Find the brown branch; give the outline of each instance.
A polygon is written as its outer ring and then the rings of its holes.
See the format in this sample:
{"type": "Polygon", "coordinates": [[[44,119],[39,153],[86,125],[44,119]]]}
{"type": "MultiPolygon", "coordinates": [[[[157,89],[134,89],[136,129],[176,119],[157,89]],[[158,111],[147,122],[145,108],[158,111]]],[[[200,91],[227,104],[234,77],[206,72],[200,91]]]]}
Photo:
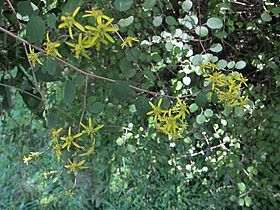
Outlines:
{"type": "MultiPolygon", "coordinates": [[[[110,82],[116,82],[116,80],[91,73],[85,70],[83,70],[77,67],[58,57],[54,57],[58,62],[73,69],[78,72],[93,79],[98,79],[110,82]]],[[[42,53],[46,54],[46,51],[43,49],[34,45],[30,44],[29,42],[13,33],[9,31],[2,27],[0,27],[0,31],[1,31],[18,40],[21,41],[21,42],[31,46],[35,49],[42,53]]],[[[164,96],[170,98],[177,98],[176,96],[172,96],[163,94],[161,94],[158,92],[151,91],[137,87],[133,85],[129,84],[129,88],[130,86],[131,88],[141,92],[147,93],[154,96],[164,96]]],[[[184,95],[179,97],[179,98],[183,98],[196,95],[198,94],[188,94],[184,95]]]]}

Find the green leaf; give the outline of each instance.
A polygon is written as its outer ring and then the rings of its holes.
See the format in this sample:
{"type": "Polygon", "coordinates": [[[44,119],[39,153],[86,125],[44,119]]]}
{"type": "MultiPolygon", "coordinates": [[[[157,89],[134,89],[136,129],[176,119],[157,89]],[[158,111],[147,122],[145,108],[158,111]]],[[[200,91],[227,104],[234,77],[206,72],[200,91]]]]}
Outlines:
{"type": "Polygon", "coordinates": [[[161,16],[157,16],[156,17],[155,16],[153,20],[153,24],[156,28],[157,27],[161,25],[163,20],[161,16]]]}
{"type": "Polygon", "coordinates": [[[241,183],[238,183],[238,187],[241,193],[245,192],[246,188],[246,186],[243,182],[239,182],[241,183]]]}
{"type": "Polygon", "coordinates": [[[204,111],[204,115],[209,118],[211,118],[213,115],[213,111],[211,109],[207,109],[204,111]]]}
{"type": "Polygon", "coordinates": [[[115,81],[117,82],[113,83],[112,88],[112,92],[115,97],[120,101],[125,101],[128,97],[134,93],[134,92],[125,81],[115,81]]]}
{"type": "Polygon", "coordinates": [[[247,195],[244,199],[245,201],[245,205],[248,207],[252,205],[252,199],[248,196],[247,195]]]}
{"type": "Polygon", "coordinates": [[[244,108],[242,107],[237,106],[239,107],[235,107],[234,111],[236,115],[240,117],[244,115],[244,108]]]}
{"type": "Polygon", "coordinates": [[[63,6],[62,14],[70,13],[74,13],[73,12],[77,7],[81,6],[84,2],[84,0],[68,0],[64,7],[63,6]]]}
{"type": "Polygon", "coordinates": [[[235,68],[239,70],[245,68],[246,66],[246,62],[244,61],[239,61],[235,64],[235,68]]]}
{"type": "Polygon", "coordinates": [[[177,21],[176,20],[173,16],[167,16],[165,20],[166,23],[171,26],[176,25],[177,21]]]}
{"type": "Polygon", "coordinates": [[[28,22],[26,29],[26,37],[29,42],[34,43],[42,43],[43,40],[46,33],[46,27],[44,22],[41,17],[37,16],[31,16],[28,22]]]}
{"type": "Polygon", "coordinates": [[[56,28],[56,24],[57,16],[56,18],[55,14],[48,14],[47,19],[47,23],[48,27],[53,28],[51,29],[55,29],[56,28]]]}
{"type": "Polygon", "coordinates": [[[131,62],[125,57],[119,62],[119,66],[121,70],[125,76],[126,78],[130,78],[133,77],[136,73],[136,71],[132,63],[133,62],[131,62]]]}
{"type": "Polygon", "coordinates": [[[75,83],[71,80],[67,80],[65,83],[64,88],[63,100],[66,105],[71,105],[71,104],[73,101],[75,97],[76,87],[75,83]]]}
{"type": "Polygon", "coordinates": [[[127,10],[130,9],[133,4],[133,0],[115,0],[114,3],[114,8],[117,9],[117,10],[122,12],[127,10]]]}
{"type": "Polygon", "coordinates": [[[197,104],[194,103],[190,105],[189,108],[190,112],[193,113],[198,110],[199,106],[198,108],[197,104]]]}
{"type": "Polygon", "coordinates": [[[54,75],[57,69],[58,65],[56,61],[51,58],[47,57],[44,63],[43,68],[45,68],[50,75],[54,75]]]}
{"type": "Polygon", "coordinates": [[[30,1],[22,1],[18,2],[17,6],[17,10],[20,15],[24,16],[28,15],[29,16],[33,15],[35,13],[32,6],[30,1]]]}
{"type": "Polygon", "coordinates": [[[144,96],[140,96],[135,102],[136,109],[140,116],[144,117],[148,116],[146,115],[151,109],[151,108],[149,104],[149,100],[144,96]]]}
{"type": "Polygon", "coordinates": [[[125,19],[120,19],[118,24],[122,27],[126,27],[132,24],[134,20],[134,16],[131,16],[125,19]]]}
{"type": "Polygon", "coordinates": [[[196,122],[199,124],[203,124],[204,123],[206,119],[204,115],[201,114],[196,117],[196,122]]]}
{"type": "Polygon", "coordinates": [[[272,18],[270,14],[269,11],[264,11],[261,15],[261,19],[265,22],[269,22],[273,19],[272,18]]]}
{"type": "Polygon", "coordinates": [[[155,4],[157,0],[145,0],[144,5],[143,3],[144,8],[148,9],[153,7],[155,4]]]}
{"type": "Polygon", "coordinates": [[[189,86],[191,82],[191,78],[187,76],[186,75],[183,79],[183,83],[188,86],[188,84],[189,86]]]}
{"type": "Polygon", "coordinates": [[[195,28],[195,32],[198,36],[202,37],[206,37],[208,34],[208,29],[206,27],[202,26],[198,26],[195,28]]]}
{"type": "Polygon", "coordinates": [[[193,64],[194,65],[198,66],[202,64],[203,62],[203,56],[201,54],[197,54],[193,56],[191,61],[193,64]]]}
{"type": "Polygon", "coordinates": [[[221,52],[223,48],[221,44],[219,43],[215,43],[217,44],[214,44],[210,46],[210,50],[213,52],[217,52],[215,53],[221,52]]]}
{"type": "Polygon", "coordinates": [[[205,106],[207,102],[207,98],[205,94],[204,93],[199,93],[196,97],[195,99],[195,103],[200,107],[201,107],[205,106]]]}
{"type": "Polygon", "coordinates": [[[223,59],[222,59],[217,62],[217,66],[219,69],[223,69],[227,67],[227,61],[223,59]]]}
{"type": "Polygon", "coordinates": [[[214,29],[219,29],[223,27],[223,21],[221,19],[217,18],[210,18],[206,21],[208,22],[206,23],[209,28],[214,29]]]}
{"type": "Polygon", "coordinates": [[[182,9],[186,12],[190,11],[190,9],[191,9],[193,4],[192,1],[188,0],[185,0],[182,4],[182,9]]]}
{"type": "Polygon", "coordinates": [[[228,68],[230,69],[234,68],[235,64],[235,61],[230,61],[227,65],[228,68]]]}
{"type": "Polygon", "coordinates": [[[105,106],[105,105],[100,102],[97,102],[95,103],[91,106],[90,111],[95,114],[98,114],[102,112],[105,106]]]}
{"type": "Polygon", "coordinates": [[[239,204],[240,206],[244,206],[244,199],[242,198],[239,199],[239,204]]]}
{"type": "Polygon", "coordinates": [[[47,127],[50,128],[56,128],[57,126],[58,116],[57,118],[57,113],[53,111],[49,111],[48,114],[47,118],[47,122],[45,123],[47,123],[47,127]]]}

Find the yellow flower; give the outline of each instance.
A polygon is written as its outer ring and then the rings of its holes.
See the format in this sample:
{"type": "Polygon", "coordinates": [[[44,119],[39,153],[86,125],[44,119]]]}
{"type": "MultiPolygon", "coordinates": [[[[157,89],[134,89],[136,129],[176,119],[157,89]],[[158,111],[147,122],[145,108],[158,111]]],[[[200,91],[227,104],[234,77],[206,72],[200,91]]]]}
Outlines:
{"type": "Polygon", "coordinates": [[[161,106],[162,102],[162,98],[161,98],[158,103],[157,106],[156,106],[150,102],[149,103],[152,108],[152,110],[147,113],[147,115],[151,115],[154,114],[154,123],[157,124],[157,120],[160,119],[161,119],[161,115],[163,112],[163,111],[160,106],[161,106]]]}
{"type": "Polygon", "coordinates": [[[38,63],[41,65],[43,65],[43,64],[39,59],[35,52],[34,53],[34,49],[29,45],[29,49],[30,53],[27,55],[28,59],[31,63],[34,68],[37,62],[38,63]]]}
{"type": "Polygon", "coordinates": [[[28,165],[30,160],[32,160],[32,157],[30,156],[26,156],[28,157],[24,156],[23,160],[26,165],[28,165]]]}
{"type": "Polygon", "coordinates": [[[60,161],[62,154],[61,150],[61,146],[59,144],[55,144],[53,147],[53,149],[56,154],[58,161],[60,161]]]}
{"type": "Polygon", "coordinates": [[[62,128],[60,128],[56,130],[54,129],[52,129],[50,130],[51,134],[51,139],[53,140],[54,144],[58,144],[58,136],[59,134],[62,130],[62,128]]]}
{"type": "Polygon", "coordinates": [[[33,158],[33,157],[37,157],[43,153],[41,152],[30,152],[30,155],[29,156],[33,158]]]}
{"type": "Polygon", "coordinates": [[[68,158],[69,165],[65,165],[65,168],[69,169],[71,172],[76,173],[79,171],[77,170],[84,169],[88,168],[89,167],[82,166],[85,162],[85,160],[83,160],[77,163],[73,161],[73,162],[69,159],[68,158]]]}
{"type": "Polygon", "coordinates": [[[215,70],[219,70],[219,69],[216,64],[209,62],[205,64],[201,64],[200,67],[200,68],[204,74],[205,72],[206,74],[206,70],[209,69],[213,71],[215,70]]]}
{"type": "Polygon", "coordinates": [[[83,153],[79,155],[80,157],[85,156],[94,155],[95,153],[95,140],[92,144],[92,145],[87,152],[83,153]]]}
{"type": "Polygon", "coordinates": [[[172,111],[173,110],[169,109],[168,114],[168,116],[164,116],[161,120],[162,122],[166,122],[165,123],[160,129],[162,132],[168,135],[171,135],[177,132],[177,130],[179,127],[174,116],[172,116],[172,111]]]}
{"type": "Polygon", "coordinates": [[[181,101],[181,99],[179,98],[177,98],[177,105],[179,105],[179,107],[176,107],[172,110],[180,112],[174,117],[177,119],[181,117],[182,117],[183,121],[186,117],[186,113],[189,114],[190,114],[190,113],[186,104],[185,101],[181,101]]]}
{"type": "Polygon", "coordinates": [[[136,37],[132,36],[127,36],[129,37],[126,37],[121,45],[122,49],[126,46],[132,47],[132,41],[139,42],[139,41],[136,37]]]}
{"type": "Polygon", "coordinates": [[[83,133],[79,133],[73,136],[71,133],[71,127],[69,127],[68,134],[68,136],[62,137],[60,138],[64,141],[66,142],[63,144],[62,145],[61,149],[62,147],[62,149],[66,147],[67,147],[67,151],[69,151],[71,146],[72,146],[72,143],[75,147],[80,148],[81,148],[81,146],[77,144],[74,140],[82,135],[83,135],[83,133]]]}
{"type": "Polygon", "coordinates": [[[215,88],[215,85],[220,82],[221,78],[225,75],[220,72],[215,72],[207,78],[205,79],[211,81],[212,83],[212,90],[216,89],[215,88]]]}
{"type": "Polygon", "coordinates": [[[247,88],[247,83],[245,83],[249,80],[246,78],[244,78],[242,74],[239,74],[237,78],[235,79],[241,83],[239,84],[244,84],[247,88]]]}
{"type": "Polygon", "coordinates": [[[87,59],[91,59],[90,58],[87,53],[85,49],[90,47],[89,45],[85,44],[84,40],[82,36],[82,33],[80,33],[78,39],[78,43],[75,44],[73,43],[66,42],[66,44],[74,48],[74,49],[71,50],[75,52],[75,54],[76,58],[80,58],[81,55],[87,58],[87,59]]]}
{"type": "Polygon", "coordinates": [[[62,44],[55,42],[51,42],[49,38],[49,34],[47,32],[46,38],[47,36],[47,42],[46,42],[43,44],[45,47],[46,52],[47,56],[52,57],[56,56],[61,57],[63,56],[58,52],[57,48],[62,44]]]}
{"type": "Polygon", "coordinates": [[[104,127],[104,125],[98,125],[95,129],[93,126],[92,119],[90,118],[89,117],[88,126],[86,126],[81,122],[80,121],[81,126],[85,129],[81,132],[91,137],[92,139],[94,136],[96,131],[104,127]]]}
{"type": "Polygon", "coordinates": [[[72,14],[73,15],[67,14],[65,15],[67,16],[62,16],[61,19],[61,21],[64,21],[60,24],[59,24],[58,28],[61,28],[68,27],[69,34],[72,39],[73,39],[73,36],[72,27],[75,26],[80,30],[84,32],[85,30],[83,26],[75,20],[75,16],[76,16],[80,8],[81,7],[77,7],[72,14]]]}
{"type": "Polygon", "coordinates": [[[95,17],[97,21],[101,22],[102,20],[102,18],[106,20],[110,20],[110,17],[109,17],[105,15],[104,14],[102,10],[99,10],[94,7],[90,10],[87,10],[84,12],[88,14],[83,15],[83,18],[88,17],[95,17]]]}
{"type": "Polygon", "coordinates": [[[109,26],[112,22],[115,19],[109,19],[107,22],[103,23],[102,19],[97,19],[97,23],[94,27],[92,26],[85,26],[85,28],[93,32],[94,34],[94,35],[91,40],[92,47],[95,44],[98,51],[100,48],[101,43],[105,44],[106,46],[108,43],[107,39],[108,40],[113,43],[115,42],[114,40],[108,32],[115,32],[119,29],[116,27],[111,27],[109,26]]]}

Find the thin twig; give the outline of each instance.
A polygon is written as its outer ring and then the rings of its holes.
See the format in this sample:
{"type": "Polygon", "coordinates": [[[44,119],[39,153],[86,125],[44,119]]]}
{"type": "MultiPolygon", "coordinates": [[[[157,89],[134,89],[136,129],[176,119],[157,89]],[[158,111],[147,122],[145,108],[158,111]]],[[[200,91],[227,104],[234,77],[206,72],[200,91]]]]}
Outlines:
{"type": "MultiPolygon", "coordinates": [[[[84,97],[83,100],[83,109],[81,114],[80,121],[81,122],[82,122],[84,114],[86,109],[87,97],[88,82],[88,76],[86,76],[85,81],[84,97]]],[[[78,130],[80,133],[80,123],[79,124],[78,130]]]]}
{"type": "MultiPolygon", "coordinates": [[[[100,79],[105,81],[112,82],[116,82],[116,80],[105,77],[95,74],[89,72],[85,70],[83,70],[71,64],[60,58],[56,57],[54,57],[58,62],[73,69],[78,72],[90,78],[100,79]]],[[[46,54],[46,51],[43,49],[34,45],[30,44],[29,42],[13,33],[9,31],[2,27],[0,27],[0,31],[1,31],[22,42],[27,44],[31,46],[35,49],[45,54],[46,54]]],[[[162,94],[158,92],[151,91],[134,86],[129,84],[129,87],[141,92],[147,93],[154,96],[164,96],[170,98],[177,98],[177,96],[173,96],[162,94]]],[[[185,94],[187,95],[179,96],[179,98],[184,98],[197,95],[198,94],[185,94]]]]}
{"type": "Polygon", "coordinates": [[[43,101],[43,99],[33,94],[28,92],[29,91],[21,90],[21,89],[14,86],[11,86],[6,84],[0,83],[0,86],[8,87],[9,88],[13,88],[20,91],[21,92],[22,92],[37,99],[41,101],[43,101]]]}
{"type": "MultiPolygon", "coordinates": [[[[28,58],[28,62],[29,64],[31,69],[32,75],[34,82],[35,87],[38,92],[39,90],[39,92],[43,98],[44,96],[40,91],[39,87],[35,74],[34,69],[32,65],[32,64],[28,58]]],[[[11,2],[9,1],[11,0],[6,0],[8,4],[15,16],[17,15],[17,14],[11,2]]],[[[27,48],[26,43],[23,42],[22,44],[23,44],[24,49],[26,56],[27,58],[28,56],[28,52],[27,48]]],[[[22,30],[23,29],[22,24],[18,20],[17,18],[17,22],[19,26],[20,30],[22,30]]]]}
{"type": "MultiPolygon", "coordinates": [[[[208,151],[211,150],[221,147],[225,145],[225,143],[223,143],[218,145],[217,145],[210,148],[208,148],[199,152],[194,153],[189,156],[192,157],[203,154],[208,151]]],[[[189,157],[187,155],[184,156],[189,157]]]]}

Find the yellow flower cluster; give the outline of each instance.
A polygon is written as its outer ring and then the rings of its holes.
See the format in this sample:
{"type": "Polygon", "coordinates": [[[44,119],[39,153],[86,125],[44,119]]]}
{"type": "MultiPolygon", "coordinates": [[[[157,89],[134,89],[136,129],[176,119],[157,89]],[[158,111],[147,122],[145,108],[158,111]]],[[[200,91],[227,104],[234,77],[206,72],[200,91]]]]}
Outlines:
{"type": "Polygon", "coordinates": [[[177,102],[175,106],[174,107],[167,110],[161,109],[162,99],[160,99],[157,105],[157,106],[149,102],[150,106],[151,106],[152,110],[147,113],[147,115],[153,115],[153,120],[155,128],[161,132],[169,136],[174,139],[177,139],[182,137],[181,135],[185,130],[187,126],[186,119],[187,114],[190,114],[187,104],[183,101],[181,99],[177,98],[177,102]]]}
{"type": "Polygon", "coordinates": [[[210,73],[206,79],[207,80],[211,82],[211,89],[217,93],[218,97],[221,101],[225,101],[226,105],[233,107],[240,106],[244,107],[247,103],[248,97],[241,96],[241,90],[243,85],[247,87],[247,83],[248,79],[244,78],[242,74],[237,72],[232,72],[227,75],[218,70],[216,70],[211,75],[210,73]]]}
{"type": "MultiPolygon", "coordinates": [[[[86,145],[85,143],[82,147],[79,142],[78,144],[79,139],[82,135],[86,135],[93,139],[97,131],[104,127],[104,125],[99,125],[96,127],[93,126],[92,120],[93,119],[89,118],[88,125],[84,125],[83,123],[80,123],[83,128],[84,129],[80,132],[76,134],[72,134],[72,129],[70,126],[68,129],[67,135],[61,136],[60,135],[63,129],[62,128],[56,129],[58,130],[52,129],[51,128],[51,133],[52,147],[59,161],[61,158],[63,149],[66,149],[67,152],[70,152],[70,149],[75,149],[75,152],[85,151],[86,152],[80,153],[77,157],[81,157],[85,156],[94,155],[95,153],[95,140],[92,141],[91,145],[86,145]]],[[[82,165],[85,163],[85,160],[80,160],[78,163],[77,160],[72,161],[68,158],[68,165],[65,165],[65,168],[69,169],[72,172],[76,174],[78,170],[87,168],[88,167],[82,165]]]]}
{"type": "Polygon", "coordinates": [[[29,152],[31,153],[27,156],[24,156],[23,160],[26,165],[28,165],[30,160],[32,160],[34,158],[40,157],[38,156],[42,154],[42,152],[29,152]]]}
{"type": "MultiPolygon", "coordinates": [[[[75,35],[74,30],[77,29],[77,41],[73,43],[74,42],[66,42],[66,44],[72,48],[71,51],[74,52],[76,58],[84,57],[88,59],[91,59],[86,50],[93,47],[95,47],[98,52],[103,44],[106,45],[110,42],[113,43],[115,42],[111,34],[118,31],[118,27],[113,26],[112,23],[115,18],[111,18],[104,14],[102,10],[99,10],[95,7],[90,10],[85,11],[86,14],[81,17],[85,18],[94,17],[96,21],[93,25],[86,25],[84,26],[77,21],[76,17],[81,7],[77,7],[71,14],[68,13],[60,17],[61,22],[58,26],[59,29],[67,28],[69,36],[73,41],[75,39],[75,35]]],[[[44,48],[48,57],[54,58],[55,56],[62,57],[57,48],[62,44],[58,42],[52,42],[49,36],[49,32],[46,35],[46,40],[43,44],[44,48]]],[[[36,63],[42,64],[37,55],[35,54],[34,49],[29,46],[29,51],[28,58],[33,67],[35,67],[36,63]]],[[[123,39],[123,43],[121,45],[122,49],[127,46],[128,47],[132,47],[132,42],[140,42],[137,38],[133,36],[129,36],[123,39]]],[[[119,33],[117,34],[121,37],[119,33]]]]}

